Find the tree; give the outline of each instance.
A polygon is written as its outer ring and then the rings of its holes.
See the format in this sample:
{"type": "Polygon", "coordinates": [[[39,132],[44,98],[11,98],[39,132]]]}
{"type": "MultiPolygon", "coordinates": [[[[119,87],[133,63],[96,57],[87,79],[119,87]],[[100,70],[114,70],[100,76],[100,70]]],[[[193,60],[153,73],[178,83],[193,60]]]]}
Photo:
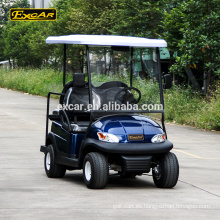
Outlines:
{"type": "Polygon", "coordinates": [[[115,23],[113,27],[113,31],[117,34],[137,36],[141,37],[154,38],[160,37],[162,29],[160,25],[163,17],[163,6],[160,0],[125,0],[121,1],[115,0],[115,5],[113,15],[116,19],[115,23]]]}
{"type": "MultiPolygon", "coordinates": [[[[114,0],[114,7],[112,11],[111,15],[114,19],[113,25],[111,33],[119,35],[136,36],[140,37],[153,38],[160,38],[162,31],[161,22],[163,18],[163,9],[162,11],[163,6],[160,0],[120,0],[114,0]]],[[[142,74],[140,75],[147,77],[145,62],[144,63],[143,56],[144,50],[136,50],[135,53],[138,56],[134,56],[136,62],[141,62],[141,70],[142,74]]]]}
{"type": "Polygon", "coordinates": [[[72,8],[70,12],[69,13],[69,19],[67,29],[73,34],[106,34],[111,34],[110,30],[112,29],[112,18],[111,14],[113,7],[114,0],[95,0],[97,1],[92,0],[76,0],[78,7],[72,8]]]}
{"type": "MultiPolygon", "coordinates": [[[[55,34],[55,33],[52,28],[54,23],[50,22],[38,21],[40,22],[34,22],[32,27],[33,28],[29,30],[28,35],[28,46],[30,50],[31,55],[35,58],[33,59],[39,60],[39,63],[36,65],[40,66],[44,61],[47,65],[50,58],[51,57],[56,58],[56,52],[55,54],[56,46],[57,45],[51,44],[46,44],[46,39],[47,37],[55,34]]],[[[33,65],[35,64],[30,64],[33,65]]]]}
{"type": "MultiPolygon", "coordinates": [[[[75,4],[66,14],[66,18],[67,24],[65,32],[67,34],[111,34],[110,30],[112,29],[112,22],[111,11],[113,7],[113,0],[95,0],[97,1],[91,0],[75,0],[74,3],[75,4]]],[[[83,71],[83,67],[86,59],[85,56],[85,46],[76,46],[68,45],[68,50],[69,54],[67,54],[67,59],[69,60],[69,64],[74,68],[74,66],[80,67],[80,71],[83,71]]]]}
{"type": "Polygon", "coordinates": [[[29,42],[30,37],[30,33],[34,32],[36,23],[34,23],[31,21],[27,21],[25,22],[10,22],[6,25],[4,26],[2,35],[4,39],[5,43],[4,54],[5,58],[10,59],[12,59],[17,62],[18,66],[29,66],[27,65],[39,66],[41,63],[41,59],[37,56],[34,55],[31,50],[29,42]]]}
{"type": "Polygon", "coordinates": [[[220,71],[219,59],[220,59],[219,53],[220,49],[219,39],[220,35],[220,15],[219,13],[220,9],[219,0],[186,0],[181,2],[180,2],[173,8],[165,13],[165,18],[164,22],[165,26],[165,37],[168,42],[169,50],[173,52],[176,50],[178,53],[175,64],[171,68],[172,72],[180,73],[183,68],[189,66],[189,65],[197,69],[204,78],[204,82],[203,84],[205,93],[206,93],[214,78],[220,71]]]}
{"type": "Polygon", "coordinates": [[[19,0],[21,1],[15,0],[0,0],[0,61],[6,59],[6,57],[4,55],[4,49],[5,45],[4,42],[5,42],[2,36],[2,33],[4,25],[6,25],[9,19],[9,10],[12,8],[29,8],[30,6],[29,1],[27,0],[19,0]]]}

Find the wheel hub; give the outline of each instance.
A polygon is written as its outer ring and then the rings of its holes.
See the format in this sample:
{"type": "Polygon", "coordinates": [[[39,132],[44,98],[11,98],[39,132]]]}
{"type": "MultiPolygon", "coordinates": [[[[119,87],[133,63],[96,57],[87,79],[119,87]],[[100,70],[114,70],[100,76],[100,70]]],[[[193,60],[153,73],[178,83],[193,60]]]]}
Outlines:
{"type": "Polygon", "coordinates": [[[89,161],[87,161],[85,165],[85,176],[87,181],[90,181],[91,177],[91,165],[89,161]]]}
{"type": "Polygon", "coordinates": [[[51,160],[49,151],[46,156],[46,166],[47,170],[50,170],[50,166],[51,160]]]}
{"type": "Polygon", "coordinates": [[[161,175],[161,169],[159,164],[156,164],[158,165],[153,168],[153,172],[154,176],[157,180],[160,179],[161,175]]]}

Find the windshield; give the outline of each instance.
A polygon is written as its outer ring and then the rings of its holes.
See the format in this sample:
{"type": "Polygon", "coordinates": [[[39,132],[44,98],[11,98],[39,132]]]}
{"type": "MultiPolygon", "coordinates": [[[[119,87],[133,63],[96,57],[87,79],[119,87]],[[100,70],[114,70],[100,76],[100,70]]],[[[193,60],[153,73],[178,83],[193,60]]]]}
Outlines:
{"type": "Polygon", "coordinates": [[[148,49],[144,48],[133,48],[133,61],[131,62],[131,48],[111,47],[90,47],[90,66],[93,100],[93,110],[106,111],[147,111],[162,110],[163,106],[160,104],[159,81],[158,59],[157,58],[156,48],[152,48],[148,49]],[[131,68],[133,68],[133,73],[131,78],[131,68]]]}

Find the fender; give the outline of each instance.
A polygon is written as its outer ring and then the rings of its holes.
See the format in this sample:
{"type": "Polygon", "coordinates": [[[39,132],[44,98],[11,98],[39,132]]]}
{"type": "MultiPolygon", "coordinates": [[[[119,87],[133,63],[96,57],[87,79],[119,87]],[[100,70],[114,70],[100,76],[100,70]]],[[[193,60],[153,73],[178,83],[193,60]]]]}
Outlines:
{"type": "Polygon", "coordinates": [[[88,143],[88,138],[85,138],[82,142],[81,144],[79,153],[78,158],[79,167],[83,168],[82,167],[84,158],[85,157],[87,153],[94,151],[100,151],[100,149],[95,145],[88,143]]]}
{"type": "Polygon", "coordinates": [[[70,158],[69,156],[64,153],[58,151],[57,145],[55,137],[56,136],[52,133],[54,132],[50,132],[47,137],[46,141],[46,145],[41,145],[40,150],[41,152],[45,152],[46,149],[49,144],[52,144],[54,149],[55,155],[56,163],[68,166],[72,168],[78,168],[78,159],[76,158],[70,158]]]}
{"type": "Polygon", "coordinates": [[[46,140],[45,145],[41,145],[40,150],[41,152],[45,152],[47,146],[51,144],[52,144],[56,155],[58,151],[57,146],[56,140],[54,135],[51,131],[47,136],[46,140]]]}
{"type": "Polygon", "coordinates": [[[52,144],[54,148],[55,154],[57,154],[58,150],[56,140],[54,135],[53,132],[50,132],[47,137],[46,142],[46,146],[49,146],[47,145],[52,144]]]}

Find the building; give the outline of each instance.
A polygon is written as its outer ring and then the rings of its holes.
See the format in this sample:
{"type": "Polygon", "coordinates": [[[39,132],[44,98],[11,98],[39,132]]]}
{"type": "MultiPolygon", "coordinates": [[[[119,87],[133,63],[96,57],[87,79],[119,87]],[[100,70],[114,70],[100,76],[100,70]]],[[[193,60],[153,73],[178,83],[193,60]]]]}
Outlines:
{"type": "Polygon", "coordinates": [[[51,4],[52,0],[28,0],[30,1],[30,5],[34,8],[49,8],[51,4]]]}

